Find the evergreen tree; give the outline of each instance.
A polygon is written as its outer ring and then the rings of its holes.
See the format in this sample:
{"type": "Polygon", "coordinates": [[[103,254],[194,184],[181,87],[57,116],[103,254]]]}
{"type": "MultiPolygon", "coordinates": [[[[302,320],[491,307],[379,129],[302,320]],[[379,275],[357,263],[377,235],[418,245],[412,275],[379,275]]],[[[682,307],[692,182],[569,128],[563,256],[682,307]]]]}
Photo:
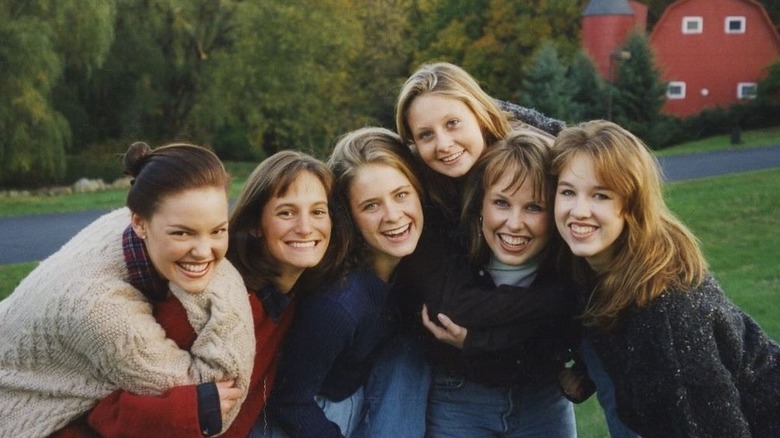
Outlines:
{"type": "Polygon", "coordinates": [[[654,135],[661,135],[661,132],[653,132],[654,127],[659,125],[660,111],[665,101],[666,84],[661,81],[661,73],[655,64],[654,57],[645,35],[640,33],[632,33],[620,51],[631,55],[626,59],[612,60],[617,64],[615,68],[616,76],[612,91],[613,95],[613,118],[616,122],[644,139],[649,143],[656,142],[654,135]]]}
{"type": "Polygon", "coordinates": [[[578,122],[596,119],[603,119],[607,117],[606,110],[608,98],[608,92],[605,82],[598,73],[594,63],[586,53],[580,50],[576,53],[569,69],[567,77],[573,88],[572,101],[569,106],[569,121],[578,122]]]}
{"type": "Polygon", "coordinates": [[[571,120],[572,110],[571,104],[575,90],[572,83],[566,77],[567,70],[560,60],[556,47],[552,43],[548,42],[543,44],[535,56],[523,82],[523,93],[520,99],[520,103],[527,107],[536,109],[546,115],[565,120],[571,120]]]}
{"type": "Polygon", "coordinates": [[[414,37],[419,43],[414,65],[424,62],[437,61],[448,61],[460,65],[475,77],[482,81],[481,85],[494,97],[517,102],[520,98],[524,72],[529,68],[533,55],[544,41],[551,41],[565,54],[572,54],[576,50],[579,30],[579,18],[587,0],[549,0],[542,2],[530,2],[523,0],[419,0],[412,10],[411,23],[416,27],[414,37]]]}
{"type": "Polygon", "coordinates": [[[758,83],[757,92],[757,101],[764,103],[780,103],[780,59],[773,61],[766,69],[767,75],[758,83]]]}

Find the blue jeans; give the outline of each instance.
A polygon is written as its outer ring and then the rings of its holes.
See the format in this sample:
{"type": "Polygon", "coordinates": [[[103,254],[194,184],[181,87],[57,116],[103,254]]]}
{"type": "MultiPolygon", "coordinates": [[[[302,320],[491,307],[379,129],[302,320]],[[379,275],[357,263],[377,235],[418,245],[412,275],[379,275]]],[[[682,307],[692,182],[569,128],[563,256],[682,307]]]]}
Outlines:
{"type": "Polygon", "coordinates": [[[597,397],[604,413],[605,419],[612,438],[641,438],[639,435],[629,429],[619,418],[617,412],[617,405],[615,396],[614,387],[612,380],[606,371],[591,342],[586,336],[580,343],[580,353],[585,363],[590,377],[596,385],[597,391],[597,397]]]}
{"type": "MultiPolygon", "coordinates": [[[[338,425],[342,433],[346,437],[352,437],[355,431],[364,416],[364,389],[360,388],[353,394],[349,397],[341,401],[337,402],[318,396],[314,399],[322,409],[327,419],[338,425]]],[[[273,418],[268,418],[266,412],[262,412],[260,417],[255,423],[248,436],[250,438],[289,438],[289,436],[273,418]]]]}
{"type": "Polygon", "coordinates": [[[470,438],[489,437],[504,437],[573,438],[577,436],[573,405],[564,398],[556,381],[524,387],[505,387],[489,388],[461,378],[450,376],[443,372],[434,372],[433,384],[428,404],[426,437],[434,438],[443,437],[466,437],[470,438]]]}
{"type": "Polygon", "coordinates": [[[387,437],[422,438],[425,432],[425,415],[430,384],[430,369],[424,356],[422,341],[416,334],[406,333],[399,335],[383,348],[375,362],[369,379],[365,386],[366,413],[353,438],[383,438],[387,437]]]}

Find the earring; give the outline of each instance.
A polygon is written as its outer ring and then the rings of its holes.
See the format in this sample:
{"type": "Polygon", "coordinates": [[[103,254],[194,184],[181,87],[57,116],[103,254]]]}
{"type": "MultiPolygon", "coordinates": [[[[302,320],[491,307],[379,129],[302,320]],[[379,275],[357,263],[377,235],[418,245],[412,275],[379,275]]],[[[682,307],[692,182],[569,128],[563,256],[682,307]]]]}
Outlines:
{"type": "Polygon", "coordinates": [[[482,232],[481,227],[483,223],[483,218],[481,214],[479,217],[479,222],[480,226],[478,229],[478,237],[482,238],[483,237],[483,233],[482,232]]]}

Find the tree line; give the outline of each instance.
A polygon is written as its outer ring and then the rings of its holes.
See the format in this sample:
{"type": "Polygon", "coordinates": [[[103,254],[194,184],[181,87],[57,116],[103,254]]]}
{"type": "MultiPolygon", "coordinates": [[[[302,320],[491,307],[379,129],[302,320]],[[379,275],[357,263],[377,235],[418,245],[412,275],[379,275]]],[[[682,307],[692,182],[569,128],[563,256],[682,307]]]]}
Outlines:
{"type": "MultiPolygon", "coordinates": [[[[225,160],[258,160],[281,149],[298,149],[323,157],[339,134],[368,124],[392,127],[395,96],[408,75],[424,62],[449,61],[465,67],[494,97],[535,107],[546,114],[572,122],[605,116],[608,102],[614,119],[643,129],[658,117],[664,91],[645,38],[638,34],[629,41],[632,60],[618,66],[615,85],[603,82],[579,47],[580,22],[587,0],[549,0],[534,2],[517,0],[161,0],[0,0],[0,65],[4,65],[0,83],[0,185],[31,185],[62,181],[66,175],[68,156],[98,157],[124,150],[129,141],[142,140],[155,144],[179,140],[210,146],[225,160]]],[[[648,0],[651,25],[672,0],[648,0]]]]}

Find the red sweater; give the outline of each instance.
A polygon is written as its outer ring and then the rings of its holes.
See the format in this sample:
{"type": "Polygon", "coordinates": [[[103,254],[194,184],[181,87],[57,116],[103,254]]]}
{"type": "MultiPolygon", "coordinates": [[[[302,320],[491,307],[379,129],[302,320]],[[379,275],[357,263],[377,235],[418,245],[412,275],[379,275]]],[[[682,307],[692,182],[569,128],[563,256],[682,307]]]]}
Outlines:
{"type": "MultiPolygon", "coordinates": [[[[51,436],[58,438],[92,437],[101,436],[121,437],[142,436],[151,438],[186,437],[202,437],[199,424],[196,384],[172,388],[159,396],[139,396],[123,390],[115,391],[99,402],[93,409],[51,436]]],[[[242,405],[236,419],[221,437],[246,437],[263,410],[275,377],[278,352],[292,321],[297,301],[293,300],[280,316],[278,325],[274,323],[255,294],[251,293],[249,299],[255,324],[256,348],[255,361],[246,399],[242,405]]],[[[167,334],[180,348],[189,350],[197,336],[188,321],[185,310],[178,300],[172,297],[155,305],[154,316],[167,334]]]]}

